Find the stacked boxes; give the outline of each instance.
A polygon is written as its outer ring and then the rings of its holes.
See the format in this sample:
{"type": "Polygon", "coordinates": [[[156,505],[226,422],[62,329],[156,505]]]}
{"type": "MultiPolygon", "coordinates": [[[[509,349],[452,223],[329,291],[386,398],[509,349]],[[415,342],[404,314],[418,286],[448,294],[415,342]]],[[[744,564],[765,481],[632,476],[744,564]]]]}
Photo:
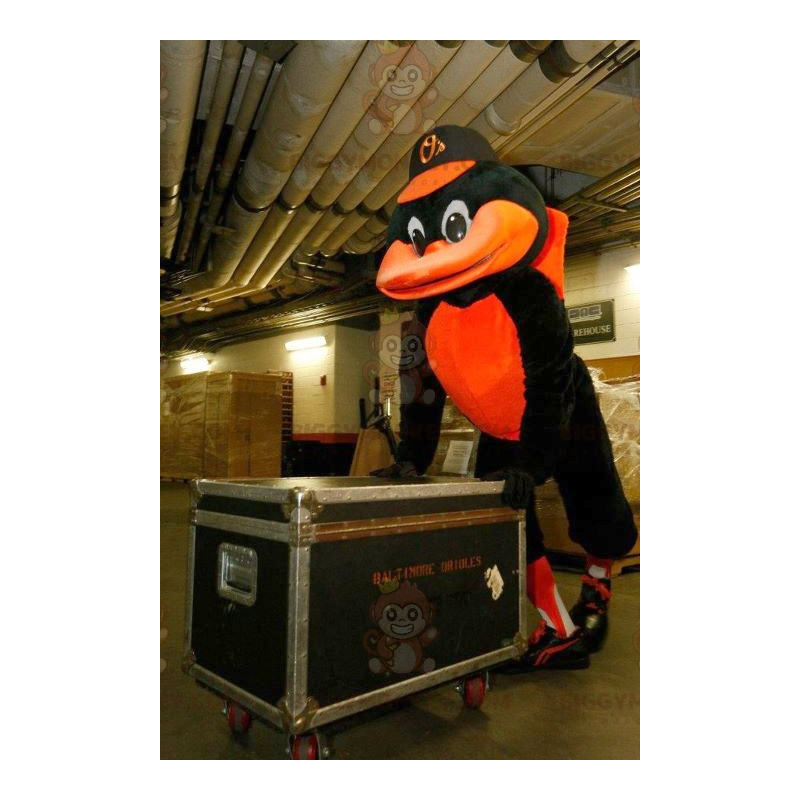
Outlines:
{"type": "Polygon", "coordinates": [[[203,474],[204,460],[204,432],[207,373],[162,379],[161,384],[161,473],[163,477],[179,478],[198,477],[203,474]]]}
{"type": "Polygon", "coordinates": [[[175,478],[216,477],[225,478],[280,477],[282,469],[282,456],[286,437],[291,435],[291,373],[248,373],[228,372],[184,376],[162,380],[161,415],[161,476],[175,478]]]}

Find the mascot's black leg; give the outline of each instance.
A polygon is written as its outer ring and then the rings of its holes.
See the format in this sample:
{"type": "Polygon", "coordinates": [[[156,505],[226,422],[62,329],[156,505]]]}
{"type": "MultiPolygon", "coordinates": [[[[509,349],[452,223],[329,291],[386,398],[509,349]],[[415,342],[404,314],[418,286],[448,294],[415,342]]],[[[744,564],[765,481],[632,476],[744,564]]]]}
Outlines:
{"type": "MultiPolygon", "coordinates": [[[[527,591],[529,599],[537,609],[542,619],[539,625],[530,637],[528,650],[521,659],[504,665],[500,670],[507,673],[529,672],[540,669],[581,669],[589,666],[589,654],[580,630],[574,623],[559,594],[550,565],[544,553],[543,536],[536,514],[534,494],[532,490],[525,506],[526,520],[527,591]]],[[[480,478],[498,478],[509,470],[517,470],[522,462],[522,452],[519,444],[500,440],[482,433],[476,463],[476,476],[480,478]]],[[[514,478],[506,478],[507,483],[514,478]]]]}
{"type": "Polygon", "coordinates": [[[582,360],[576,357],[575,381],[576,393],[575,405],[564,455],[554,472],[568,517],[570,537],[586,549],[589,555],[580,598],[570,612],[574,621],[583,628],[587,646],[591,653],[600,649],[607,635],[608,621],[608,604],[611,597],[610,567],[613,560],[626,554],[635,544],[637,534],[631,509],[626,499],[613,459],[613,454],[606,427],[599,409],[591,378],[582,360]]]}

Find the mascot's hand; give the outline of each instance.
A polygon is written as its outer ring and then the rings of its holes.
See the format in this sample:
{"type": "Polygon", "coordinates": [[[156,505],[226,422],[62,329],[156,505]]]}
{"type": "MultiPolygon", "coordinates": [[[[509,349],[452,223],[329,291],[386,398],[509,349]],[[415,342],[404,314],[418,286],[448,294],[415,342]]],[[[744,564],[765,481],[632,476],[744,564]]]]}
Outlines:
{"type": "Polygon", "coordinates": [[[409,461],[394,462],[391,466],[369,472],[371,476],[395,479],[410,477],[418,477],[419,475],[413,463],[409,461]]]}
{"type": "Polygon", "coordinates": [[[489,481],[504,480],[502,499],[503,503],[515,509],[522,509],[527,507],[533,498],[535,483],[534,477],[525,471],[513,468],[509,468],[501,471],[489,473],[483,476],[482,480],[489,481]]]}

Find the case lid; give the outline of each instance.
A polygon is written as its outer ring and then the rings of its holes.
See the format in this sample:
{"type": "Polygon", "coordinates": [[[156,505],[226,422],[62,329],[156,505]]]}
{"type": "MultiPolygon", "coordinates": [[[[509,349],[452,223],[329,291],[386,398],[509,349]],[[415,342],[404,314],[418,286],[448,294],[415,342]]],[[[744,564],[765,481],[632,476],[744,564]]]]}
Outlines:
{"type": "Polygon", "coordinates": [[[461,496],[501,495],[504,481],[484,481],[472,478],[422,476],[415,478],[391,479],[372,477],[335,477],[302,477],[218,480],[214,479],[201,479],[193,481],[198,493],[254,500],[271,503],[284,503],[289,492],[295,488],[311,491],[318,502],[325,504],[452,497],[461,496]]]}

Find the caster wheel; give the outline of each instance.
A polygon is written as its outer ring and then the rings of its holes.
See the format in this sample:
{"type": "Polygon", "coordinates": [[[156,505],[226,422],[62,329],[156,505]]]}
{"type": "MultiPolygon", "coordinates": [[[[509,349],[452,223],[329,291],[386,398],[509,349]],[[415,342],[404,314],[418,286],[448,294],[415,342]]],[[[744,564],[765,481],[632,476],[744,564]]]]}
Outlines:
{"type": "Polygon", "coordinates": [[[464,707],[470,709],[479,709],[483,702],[487,686],[486,676],[482,675],[476,675],[465,679],[463,686],[463,699],[464,707]]]}
{"type": "Polygon", "coordinates": [[[247,732],[251,726],[252,721],[250,713],[245,710],[232,701],[227,701],[225,711],[227,720],[230,730],[235,734],[242,734],[247,732]]]}
{"type": "Polygon", "coordinates": [[[289,736],[289,743],[288,752],[290,760],[321,760],[327,758],[329,754],[328,748],[322,743],[320,735],[315,732],[308,734],[289,736]]]}

